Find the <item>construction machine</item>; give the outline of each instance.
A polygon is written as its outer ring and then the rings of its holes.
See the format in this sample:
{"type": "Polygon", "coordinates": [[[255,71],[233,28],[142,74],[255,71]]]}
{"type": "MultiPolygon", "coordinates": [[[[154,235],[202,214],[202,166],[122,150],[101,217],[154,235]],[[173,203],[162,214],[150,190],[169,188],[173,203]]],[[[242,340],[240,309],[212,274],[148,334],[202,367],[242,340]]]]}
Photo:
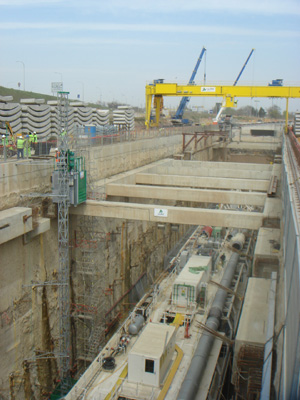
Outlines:
{"type": "MultiPolygon", "coordinates": [[[[233,84],[233,86],[237,86],[236,85],[240,78],[246,66],[252,55],[254,51],[254,49],[252,49],[248,56],[248,57],[245,62],[235,81],[233,84]]],[[[219,110],[217,115],[214,121],[215,125],[216,124],[220,121],[221,115],[225,107],[226,107],[224,102],[219,110]]]]}
{"type": "Polygon", "coordinates": [[[274,79],[276,80],[272,80],[271,84],[270,82],[268,86],[283,86],[283,79],[274,79]]]}
{"type": "MultiPolygon", "coordinates": [[[[183,115],[188,102],[190,101],[190,97],[182,97],[178,108],[175,114],[172,118],[171,120],[172,124],[177,125],[189,125],[190,123],[191,122],[187,119],[183,119],[183,115]]],[[[188,84],[191,85],[195,84],[194,80],[206,49],[207,48],[203,47],[201,52],[194,69],[191,76],[188,84]]]]}
{"type": "Polygon", "coordinates": [[[8,139],[8,141],[6,141],[6,153],[8,157],[11,157],[17,154],[16,144],[18,136],[21,136],[21,134],[15,134],[9,122],[7,121],[4,122],[6,130],[6,134],[5,134],[8,139]]]}

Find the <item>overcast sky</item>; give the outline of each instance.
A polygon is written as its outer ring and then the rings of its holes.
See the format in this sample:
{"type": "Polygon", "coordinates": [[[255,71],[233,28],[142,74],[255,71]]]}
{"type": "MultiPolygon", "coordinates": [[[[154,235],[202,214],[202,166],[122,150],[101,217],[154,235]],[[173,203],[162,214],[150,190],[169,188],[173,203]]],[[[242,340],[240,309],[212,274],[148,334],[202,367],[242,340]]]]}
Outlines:
{"type": "MultiPolygon", "coordinates": [[[[85,101],[117,101],[140,106],[145,106],[145,84],[160,77],[172,82],[187,83],[203,46],[207,49],[197,74],[196,83],[203,84],[205,70],[208,84],[233,84],[252,48],[255,50],[238,84],[266,85],[273,79],[282,78],[285,85],[300,85],[300,0],[294,0],[184,0],[0,0],[0,30],[1,40],[0,85],[15,88],[20,84],[22,90],[24,83],[23,62],[25,66],[25,90],[51,94],[51,82],[63,80],[64,90],[70,91],[70,98],[83,97],[85,101]]],[[[250,100],[241,99],[238,104],[269,107],[273,104],[285,109],[285,100],[250,100]]],[[[221,99],[193,98],[189,105],[209,107],[221,99]]],[[[178,98],[165,98],[165,105],[174,107],[180,103],[178,98]]],[[[300,100],[290,100],[290,110],[300,110],[300,100]]]]}

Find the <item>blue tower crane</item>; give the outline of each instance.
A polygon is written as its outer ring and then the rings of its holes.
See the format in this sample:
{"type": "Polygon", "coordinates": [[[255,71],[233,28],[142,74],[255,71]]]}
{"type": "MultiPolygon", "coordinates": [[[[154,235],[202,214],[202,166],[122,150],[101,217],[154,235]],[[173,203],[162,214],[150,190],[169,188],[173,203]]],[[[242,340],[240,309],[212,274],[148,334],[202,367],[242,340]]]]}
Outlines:
{"type": "MultiPolygon", "coordinates": [[[[190,97],[182,97],[178,108],[175,114],[172,118],[171,122],[174,124],[187,124],[190,122],[186,119],[183,119],[183,115],[187,104],[190,100],[190,97]]],[[[203,47],[199,57],[196,64],[189,81],[188,84],[194,84],[194,80],[206,49],[207,48],[203,47]]]]}

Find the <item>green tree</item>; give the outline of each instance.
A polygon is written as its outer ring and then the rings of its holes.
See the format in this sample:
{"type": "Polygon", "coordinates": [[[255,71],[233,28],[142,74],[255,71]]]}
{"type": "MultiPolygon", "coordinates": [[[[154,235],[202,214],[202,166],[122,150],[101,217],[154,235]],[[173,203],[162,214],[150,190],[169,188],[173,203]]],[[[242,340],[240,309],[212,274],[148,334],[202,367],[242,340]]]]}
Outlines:
{"type": "Polygon", "coordinates": [[[278,119],[282,117],[282,113],[280,107],[276,106],[278,105],[273,105],[272,107],[268,108],[267,112],[269,117],[274,119],[278,119]]]}
{"type": "Polygon", "coordinates": [[[264,118],[265,117],[267,113],[264,108],[260,107],[259,112],[258,110],[258,115],[260,118],[264,118]]]}

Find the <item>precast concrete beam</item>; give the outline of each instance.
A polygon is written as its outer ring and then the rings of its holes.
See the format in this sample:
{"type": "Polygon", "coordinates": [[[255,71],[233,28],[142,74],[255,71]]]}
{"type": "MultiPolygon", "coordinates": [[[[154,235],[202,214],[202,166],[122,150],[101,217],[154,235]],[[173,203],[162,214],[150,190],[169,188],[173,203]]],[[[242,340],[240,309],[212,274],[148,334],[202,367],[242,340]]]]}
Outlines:
{"type": "Polygon", "coordinates": [[[32,209],[23,207],[15,207],[0,212],[0,245],[8,241],[25,234],[33,229],[32,226],[32,209]]]}
{"type": "Polygon", "coordinates": [[[31,231],[25,234],[24,238],[24,242],[27,243],[28,243],[35,237],[50,230],[50,220],[49,218],[45,218],[39,217],[36,222],[37,226],[31,231]]]}
{"type": "Polygon", "coordinates": [[[177,207],[139,204],[102,201],[94,201],[90,200],[85,203],[76,207],[70,207],[70,214],[77,215],[82,215],[107,218],[115,218],[153,222],[178,224],[222,226],[226,227],[252,229],[257,230],[262,226],[263,214],[256,212],[243,212],[227,210],[216,210],[199,208],[177,207]]]}
{"type": "Polygon", "coordinates": [[[259,170],[249,170],[239,169],[239,163],[236,167],[236,169],[227,169],[226,166],[227,163],[224,163],[224,168],[204,167],[192,167],[186,166],[177,168],[173,167],[162,167],[158,168],[155,172],[156,174],[169,175],[205,177],[218,177],[223,178],[246,179],[253,179],[257,180],[258,176],[260,180],[269,180],[271,175],[271,171],[259,170]]]}
{"type": "Polygon", "coordinates": [[[149,185],[174,186],[181,187],[206,188],[211,188],[233,190],[246,190],[267,192],[269,185],[269,180],[254,180],[222,178],[204,177],[196,177],[172,175],[163,175],[142,173],[136,175],[136,184],[149,185]]]}
{"type": "Polygon", "coordinates": [[[137,185],[115,184],[106,184],[106,192],[107,196],[122,196],[132,198],[142,198],[179,201],[186,201],[203,203],[214,203],[243,205],[262,206],[264,205],[267,197],[266,194],[259,192],[250,192],[232,191],[218,190],[196,189],[173,187],[165,187],[155,186],[137,185]]]}
{"type": "Polygon", "coordinates": [[[272,171],[272,165],[270,164],[247,163],[225,162],[205,161],[201,161],[171,160],[167,166],[171,166],[177,168],[185,167],[189,166],[192,169],[199,168],[220,169],[245,170],[252,171],[272,171]]]}
{"type": "Polygon", "coordinates": [[[274,228],[280,228],[280,224],[282,213],[282,203],[281,199],[277,198],[267,197],[263,213],[264,218],[263,222],[263,226],[265,227],[274,228]]]}

